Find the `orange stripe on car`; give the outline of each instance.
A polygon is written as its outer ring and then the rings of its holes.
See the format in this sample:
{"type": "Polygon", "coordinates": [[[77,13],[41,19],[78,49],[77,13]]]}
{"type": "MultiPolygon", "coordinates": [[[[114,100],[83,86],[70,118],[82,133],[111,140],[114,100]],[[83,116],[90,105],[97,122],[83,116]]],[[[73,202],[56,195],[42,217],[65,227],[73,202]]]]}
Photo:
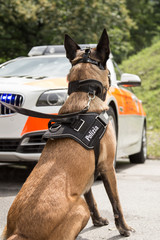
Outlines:
{"type": "Polygon", "coordinates": [[[36,131],[40,131],[47,130],[48,128],[48,123],[50,119],[43,119],[31,117],[28,117],[28,118],[24,127],[22,131],[21,136],[23,136],[25,134],[36,131]]]}

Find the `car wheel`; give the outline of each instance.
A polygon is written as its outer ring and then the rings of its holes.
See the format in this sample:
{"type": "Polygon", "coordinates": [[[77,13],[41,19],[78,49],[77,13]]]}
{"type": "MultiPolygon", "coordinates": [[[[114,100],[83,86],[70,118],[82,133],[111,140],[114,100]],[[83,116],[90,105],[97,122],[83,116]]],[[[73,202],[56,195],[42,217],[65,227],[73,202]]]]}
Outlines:
{"type": "Polygon", "coordinates": [[[146,131],[146,127],[144,124],[142,135],[141,145],[141,149],[140,152],[137,153],[129,156],[130,162],[133,163],[144,163],[147,157],[147,140],[146,131]]]}
{"type": "MultiPolygon", "coordinates": [[[[109,107],[108,114],[114,130],[115,131],[116,139],[117,141],[117,133],[118,135],[117,130],[117,123],[115,113],[112,107],[110,105],[109,107]]],[[[117,146],[116,148],[116,152],[114,162],[114,167],[116,167],[116,160],[117,150],[117,146]]]]}

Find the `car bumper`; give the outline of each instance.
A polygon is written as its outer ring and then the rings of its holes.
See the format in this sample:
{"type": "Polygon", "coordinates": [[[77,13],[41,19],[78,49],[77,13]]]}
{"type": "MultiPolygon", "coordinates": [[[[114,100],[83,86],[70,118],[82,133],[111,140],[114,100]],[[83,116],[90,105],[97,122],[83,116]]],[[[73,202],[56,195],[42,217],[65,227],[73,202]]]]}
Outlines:
{"type": "Polygon", "coordinates": [[[21,139],[0,139],[0,161],[3,162],[7,162],[26,161],[38,161],[40,157],[42,151],[46,143],[42,138],[43,135],[45,131],[40,131],[42,132],[35,132],[24,135],[21,139]]]}
{"type": "Polygon", "coordinates": [[[38,161],[40,157],[41,154],[27,154],[15,152],[5,153],[7,152],[1,152],[0,155],[0,162],[29,162],[38,161]]]}

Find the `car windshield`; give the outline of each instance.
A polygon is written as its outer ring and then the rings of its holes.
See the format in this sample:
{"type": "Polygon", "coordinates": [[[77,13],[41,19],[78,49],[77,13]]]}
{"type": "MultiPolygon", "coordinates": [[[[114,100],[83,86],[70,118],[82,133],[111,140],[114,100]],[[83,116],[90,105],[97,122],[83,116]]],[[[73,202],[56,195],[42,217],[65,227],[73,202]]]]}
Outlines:
{"type": "Polygon", "coordinates": [[[60,57],[33,57],[19,58],[9,62],[0,67],[0,76],[3,77],[28,77],[51,77],[55,78],[60,77],[66,77],[66,76],[69,72],[71,65],[67,58],[66,57],[62,57],[58,56],[60,57]]]}

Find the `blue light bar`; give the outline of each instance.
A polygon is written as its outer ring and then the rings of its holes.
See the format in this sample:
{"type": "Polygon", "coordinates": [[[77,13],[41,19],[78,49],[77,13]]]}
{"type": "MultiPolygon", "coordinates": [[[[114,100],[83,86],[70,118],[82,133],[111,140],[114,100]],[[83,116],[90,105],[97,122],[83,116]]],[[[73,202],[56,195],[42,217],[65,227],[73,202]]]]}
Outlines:
{"type": "Polygon", "coordinates": [[[7,97],[6,95],[2,95],[2,101],[5,101],[7,97]]]}
{"type": "MultiPolygon", "coordinates": [[[[23,101],[23,96],[22,96],[18,94],[2,93],[0,93],[0,100],[7,103],[18,106],[21,106],[23,101]]],[[[4,115],[14,113],[6,107],[2,105],[0,105],[0,115],[4,115]]]]}
{"type": "Polygon", "coordinates": [[[17,95],[13,94],[0,94],[0,100],[7,103],[14,104],[15,104],[15,96],[17,95]]]}

